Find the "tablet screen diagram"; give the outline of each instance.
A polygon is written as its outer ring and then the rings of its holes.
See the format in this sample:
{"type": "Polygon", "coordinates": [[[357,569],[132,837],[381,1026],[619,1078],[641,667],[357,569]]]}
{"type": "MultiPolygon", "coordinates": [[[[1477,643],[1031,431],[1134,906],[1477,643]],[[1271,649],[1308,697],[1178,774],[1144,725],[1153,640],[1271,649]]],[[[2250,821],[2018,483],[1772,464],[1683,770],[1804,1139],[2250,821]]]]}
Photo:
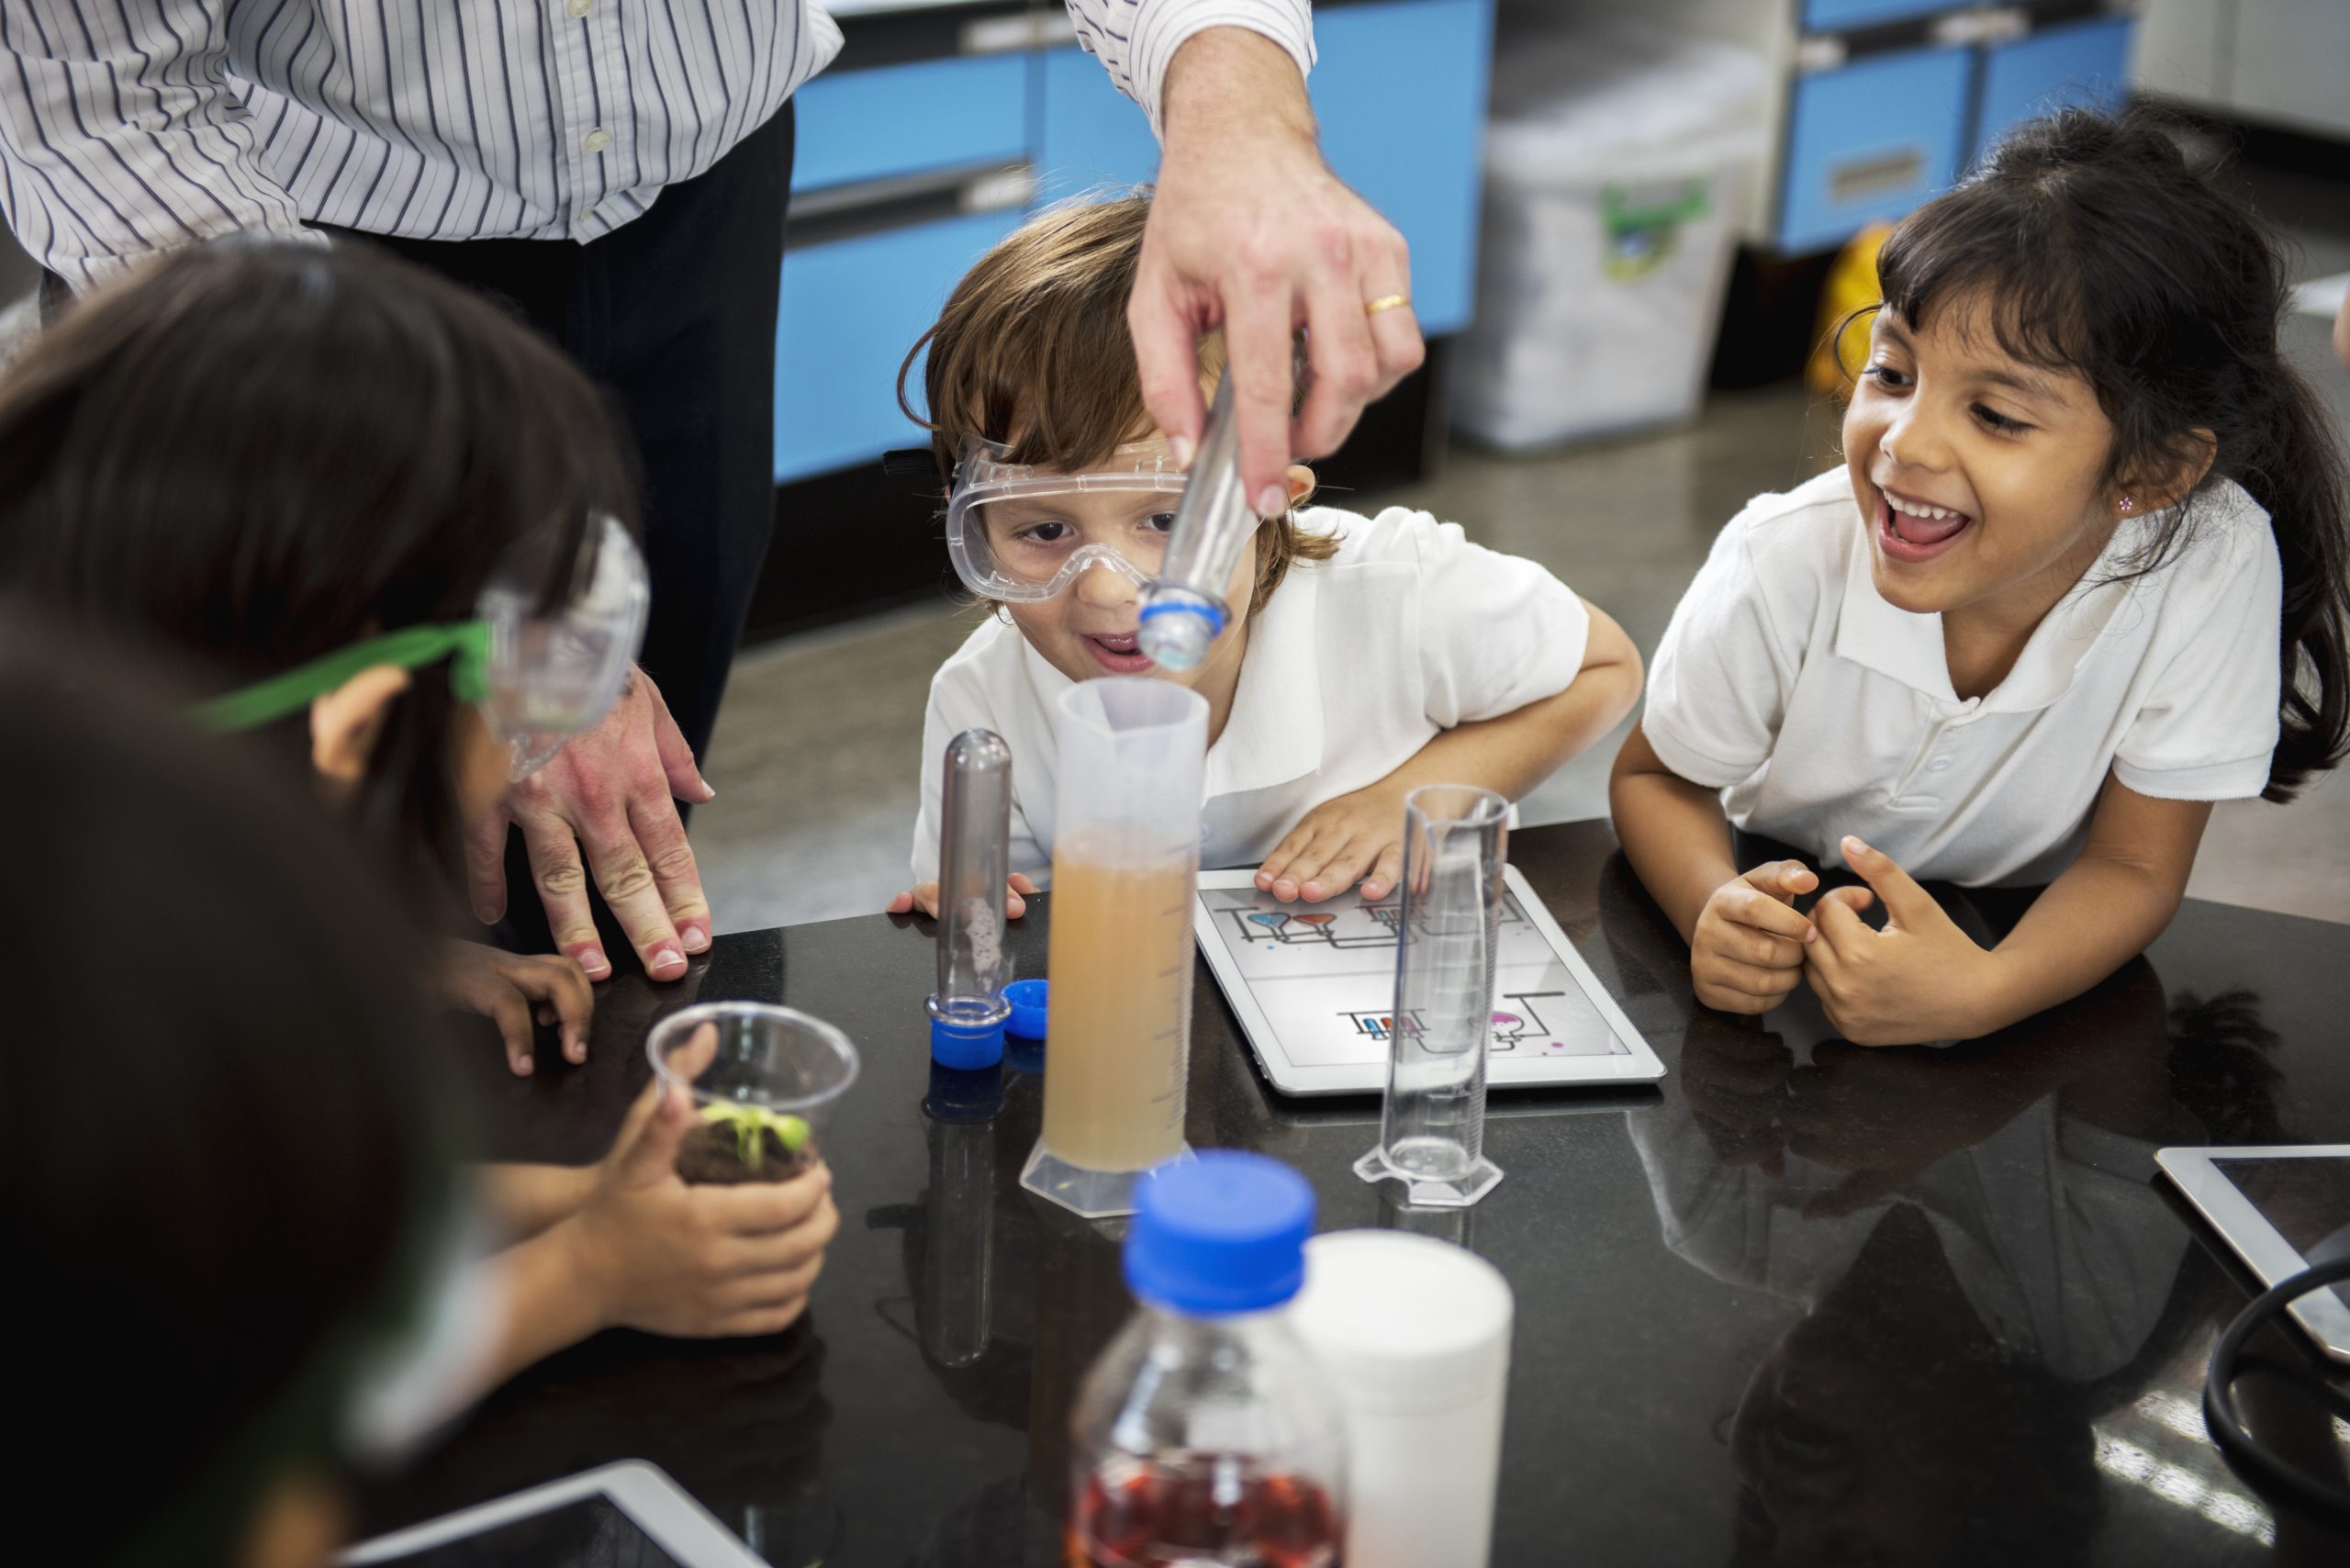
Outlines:
{"type": "MultiPolygon", "coordinates": [[[[1199,893],[1240,977],[1294,1064],[1306,1068],[1385,1061],[1399,1022],[1393,1015],[1395,961],[1400,905],[1396,898],[1367,903],[1355,892],[1317,904],[1284,904],[1251,888],[1203,888],[1199,893]]],[[[1494,1060],[1628,1054],[1511,890],[1505,897],[1497,939],[1491,1054],[1494,1060]]]]}

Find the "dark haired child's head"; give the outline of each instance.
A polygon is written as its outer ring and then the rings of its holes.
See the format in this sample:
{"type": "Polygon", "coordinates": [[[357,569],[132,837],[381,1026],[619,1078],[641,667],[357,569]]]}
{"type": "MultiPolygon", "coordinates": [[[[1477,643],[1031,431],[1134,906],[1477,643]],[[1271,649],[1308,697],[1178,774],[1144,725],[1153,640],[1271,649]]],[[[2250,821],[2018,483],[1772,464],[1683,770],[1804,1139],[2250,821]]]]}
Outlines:
{"type": "Polygon", "coordinates": [[[2350,564],[2350,503],[2342,460],[2315,397],[2277,352],[2287,279],[2277,244],[2253,214],[2142,112],[2109,118],[2073,109],[2028,124],[2001,141],[1968,180],[1901,222],[1878,256],[1885,304],[1871,324],[1870,359],[1845,418],[1844,444],[1856,499],[1870,526],[1874,584],[1897,607],[2029,629],[2097,563],[2123,521],[2152,521],[2132,570],[2160,570],[2198,520],[2195,498],[2221,479],[2233,480],[2268,511],[2284,567],[2284,723],[2267,792],[2280,800],[2350,745],[2350,657],[2344,576],[2350,564]]]}
{"type": "MultiPolygon", "coordinates": [[[[926,348],[924,387],[934,453],[944,473],[990,446],[1003,464],[1063,476],[1148,467],[1166,475],[1163,487],[1107,487],[993,501],[978,511],[998,558],[1034,560],[1048,578],[1054,563],[1089,543],[1107,543],[1145,573],[1155,573],[1180,491],[1180,475],[1146,408],[1126,315],[1150,203],[1139,196],[1057,207],[1026,223],[987,253],[962,279],[901,371],[901,389],[926,348]]],[[[1181,674],[1157,670],[1136,648],[1138,604],[1135,581],[1110,569],[1086,569],[1053,598],[1006,604],[1006,611],[1040,654],[1069,678],[1149,672],[1192,685],[1237,656],[1232,632],[1203,665],[1181,674]]],[[[1284,515],[1259,528],[1252,558],[1245,555],[1225,594],[1228,602],[1260,609],[1297,561],[1327,559],[1335,544],[1284,515]]],[[[1222,340],[1212,334],[1201,344],[1201,378],[1211,388],[1223,369],[1222,340]]],[[[1310,470],[1291,470],[1292,506],[1312,491],[1310,470]]]]}
{"type": "Polygon", "coordinates": [[[341,1522],[334,1481],[366,1379],[420,1327],[436,1258],[448,1253],[454,1170],[410,928],[312,800],[224,743],[198,735],[172,706],[133,699],[89,655],[19,627],[0,635],[0,726],[15,754],[51,764],[0,769],[0,813],[18,825],[0,931],[17,962],[0,1092],[15,1109],[0,1167],[10,1199],[0,1225],[24,1347],[10,1407],[39,1441],[29,1495],[88,1496],[93,1462],[137,1472],[137,1484],[106,1488],[106,1507],[62,1511],[48,1524],[73,1536],[33,1560],[203,1564],[323,1560],[341,1522]]]}
{"type": "MultiPolygon", "coordinates": [[[[373,249],[233,241],[173,252],[80,306],[32,345],[0,384],[0,590],[189,666],[200,696],[234,692],[387,632],[469,622],[487,585],[521,570],[546,610],[579,591],[599,515],[632,519],[632,484],[619,436],[598,395],[556,350],[482,300],[373,249]]],[[[274,742],[335,780],[365,841],[418,881],[442,884],[455,876],[464,825],[502,786],[505,757],[473,703],[452,693],[455,666],[443,659],[412,670],[378,665],[268,726],[274,742]]]]}

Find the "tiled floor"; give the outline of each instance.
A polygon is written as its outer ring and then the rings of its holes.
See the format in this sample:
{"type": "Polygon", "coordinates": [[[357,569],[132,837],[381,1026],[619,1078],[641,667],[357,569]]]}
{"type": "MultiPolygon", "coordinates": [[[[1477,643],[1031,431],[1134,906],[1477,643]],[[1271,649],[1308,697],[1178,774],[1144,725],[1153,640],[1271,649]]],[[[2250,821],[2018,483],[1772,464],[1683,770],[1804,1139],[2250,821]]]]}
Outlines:
{"type": "MultiPolygon", "coordinates": [[[[903,884],[916,796],[922,721],[929,676],[974,624],[975,610],[940,605],[753,653],[737,666],[707,769],[720,798],[697,812],[692,833],[722,930],[736,930],[873,911],[903,884]]],[[[1392,501],[1418,506],[1463,523],[1479,542],[1539,560],[1619,620],[1643,649],[1651,648],[1716,531],[1754,492],[1785,487],[1831,463],[1836,410],[1792,387],[1715,397],[1689,429],[1527,460],[1460,451],[1438,477],[1400,494],[1329,498],[1368,510],[1392,501]]],[[[2204,843],[2190,891],[2199,897],[2350,922],[2350,783],[2332,777],[2288,808],[2249,802],[2220,809],[2204,843]]],[[[1566,767],[1526,801],[1525,820],[1537,823],[1605,814],[1605,778],[1619,737],[1612,737],[1566,767]]],[[[2326,348],[2324,323],[2300,318],[2288,334],[2294,360],[2324,386],[2345,431],[2350,431],[2350,381],[2326,348]]],[[[2350,227],[2300,231],[2302,276],[2350,267],[2350,227]]],[[[2269,186],[2284,211],[2328,211],[2326,187],[2269,186]]]]}

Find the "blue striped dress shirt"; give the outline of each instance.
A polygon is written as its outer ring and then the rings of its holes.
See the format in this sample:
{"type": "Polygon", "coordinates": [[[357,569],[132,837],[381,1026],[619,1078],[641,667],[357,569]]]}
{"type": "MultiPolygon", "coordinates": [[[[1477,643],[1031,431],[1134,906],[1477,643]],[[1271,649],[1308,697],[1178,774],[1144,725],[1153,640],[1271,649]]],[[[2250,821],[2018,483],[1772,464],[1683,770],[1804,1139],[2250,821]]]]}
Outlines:
{"type": "MultiPolygon", "coordinates": [[[[80,289],[148,252],[243,229],[300,236],[311,222],[412,238],[592,240],[643,214],[665,186],[704,172],[839,52],[840,29],[813,0],[0,0],[0,208],[25,250],[80,289]]],[[[1067,0],[1081,42],[1156,121],[1161,85],[1175,48],[1203,28],[1237,25],[1272,37],[1306,70],[1313,59],[1309,0],[1067,0]]]]}

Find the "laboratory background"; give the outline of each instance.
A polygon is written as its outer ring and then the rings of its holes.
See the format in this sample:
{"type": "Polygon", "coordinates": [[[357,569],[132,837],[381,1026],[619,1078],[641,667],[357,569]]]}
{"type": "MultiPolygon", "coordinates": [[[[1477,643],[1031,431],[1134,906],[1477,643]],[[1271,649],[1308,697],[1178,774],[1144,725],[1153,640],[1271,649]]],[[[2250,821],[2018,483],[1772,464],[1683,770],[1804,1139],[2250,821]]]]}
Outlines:
{"type": "MultiPolygon", "coordinates": [[[[320,1354],[355,1397],[320,1451],[332,1505],[307,1511],[258,1479],[326,1426],[327,1385],[289,1372],[235,1439],[146,1438],[130,1405],[118,1450],[68,1457],[122,1490],[191,1446],[150,1502],[162,1527],[106,1561],[815,1568],[1369,1568],[2350,1562],[2350,1285],[2228,1346],[2245,1305],[2288,1274],[2350,1258],[2350,782],[2319,770],[2293,800],[2220,799],[2152,944],[1988,1031],[1889,1032],[1808,994],[1730,1008],[1692,979],[1692,934],[1624,825],[1619,756],[1705,797],[1632,690],[1671,668],[1684,703],[1745,678],[1659,654],[1732,518],[1841,466],[1886,241],[2013,132],[2060,110],[2154,110],[2199,169],[2270,227],[2291,290],[2275,340],[2337,448],[2350,438],[2350,0],[1297,0],[1322,157],[1409,245],[1408,304],[1427,353],[1313,468],[1314,503],[1374,518],[1402,508],[1536,567],[1598,671],[1606,621],[1638,656],[1587,741],[1515,800],[1436,784],[1404,820],[1402,887],[1301,902],[1210,866],[1194,888],[1058,874],[990,913],[1024,846],[1054,853],[1020,730],[942,744],[933,679],[981,633],[1055,601],[979,589],[922,409],[926,336],[975,263],[1040,218],[1151,186],[1162,141],[1058,0],[825,0],[839,52],[789,89],[771,445],[772,528],[706,747],[670,774],[709,913],[650,977],[606,914],[602,967],[439,988],[463,1017],[428,1048],[447,1126],[373,1039],[409,1015],[355,979],[347,1019],[306,1030],[294,967],[330,973],[398,902],[337,892],[377,873],[325,835],[271,839],[274,797],[177,738],[111,751],[114,716],[52,713],[17,631],[0,622],[0,708],[95,749],[105,783],[19,777],[16,811],[68,794],[76,823],[122,795],[126,877],[156,834],[208,890],[60,969],[51,1019],[128,1018],[129,970],[170,979],[249,914],[263,932],[195,1003],[312,1048],[375,1065],[281,1103],[225,1067],[171,1119],[285,1114],[302,1137],[141,1144],[159,1172],[252,1167],[252,1193],[407,1195],[361,1305],[402,1325],[404,1360],[320,1354]],[[610,1200],[653,1283],[610,1305],[584,1259],[527,1241],[584,1226],[610,1200]],[[450,1151],[498,1162],[445,1235],[414,1228],[450,1151]],[[277,1532],[200,1551],[232,1497],[277,1532]],[[787,1308],[748,1290],[753,1258],[790,1276],[787,1308]],[[133,790],[181,778],[188,801],[160,810],[133,790]],[[526,1240],[468,1272],[502,1226],[526,1240]]],[[[1059,708],[1058,830],[1207,841],[1196,714],[1114,693],[1059,708]]],[[[1805,952],[1831,906],[1894,930],[1934,917],[1986,950],[2031,915],[2017,885],[1918,888],[1867,846],[1781,849],[1813,865],[1740,937],[1805,952]]],[[[0,376],[72,319],[62,281],[0,236],[0,376]]],[[[241,1288],[202,1266],[240,1243],[210,1230],[107,1336],[241,1288]]],[[[110,7],[1,0],[0,46],[63,57],[110,7]]],[[[0,1101],[137,1069],[17,1036],[0,1101]]],[[[92,1492],[8,1486],[64,1562],[92,1492]]],[[[565,723],[497,720],[498,652],[487,648],[494,737],[521,756],[565,723]]],[[[518,838],[502,894],[485,917],[533,902],[518,838]]],[[[63,1147],[103,1144],[110,1113],[95,1099],[63,1147]]],[[[141,1212],[93,1165],[73,1166],[118,1215],[141,1212]]],[[[23,876],[71,876],[62,829],[23,876]]],[[[334,779],[327,706],[310,706],[319,773],[334,779]]],[[[1360,623],[1365,646],[1418,633],[1397,617],[1360,623]]],[[[263,718],[337,698],[324,676],[263,718]]],[[[211,1343],[263,1333],[221,1308],[211,1343]]],[[[608,539],[599,574],[643,565],[608,539]]]]}

